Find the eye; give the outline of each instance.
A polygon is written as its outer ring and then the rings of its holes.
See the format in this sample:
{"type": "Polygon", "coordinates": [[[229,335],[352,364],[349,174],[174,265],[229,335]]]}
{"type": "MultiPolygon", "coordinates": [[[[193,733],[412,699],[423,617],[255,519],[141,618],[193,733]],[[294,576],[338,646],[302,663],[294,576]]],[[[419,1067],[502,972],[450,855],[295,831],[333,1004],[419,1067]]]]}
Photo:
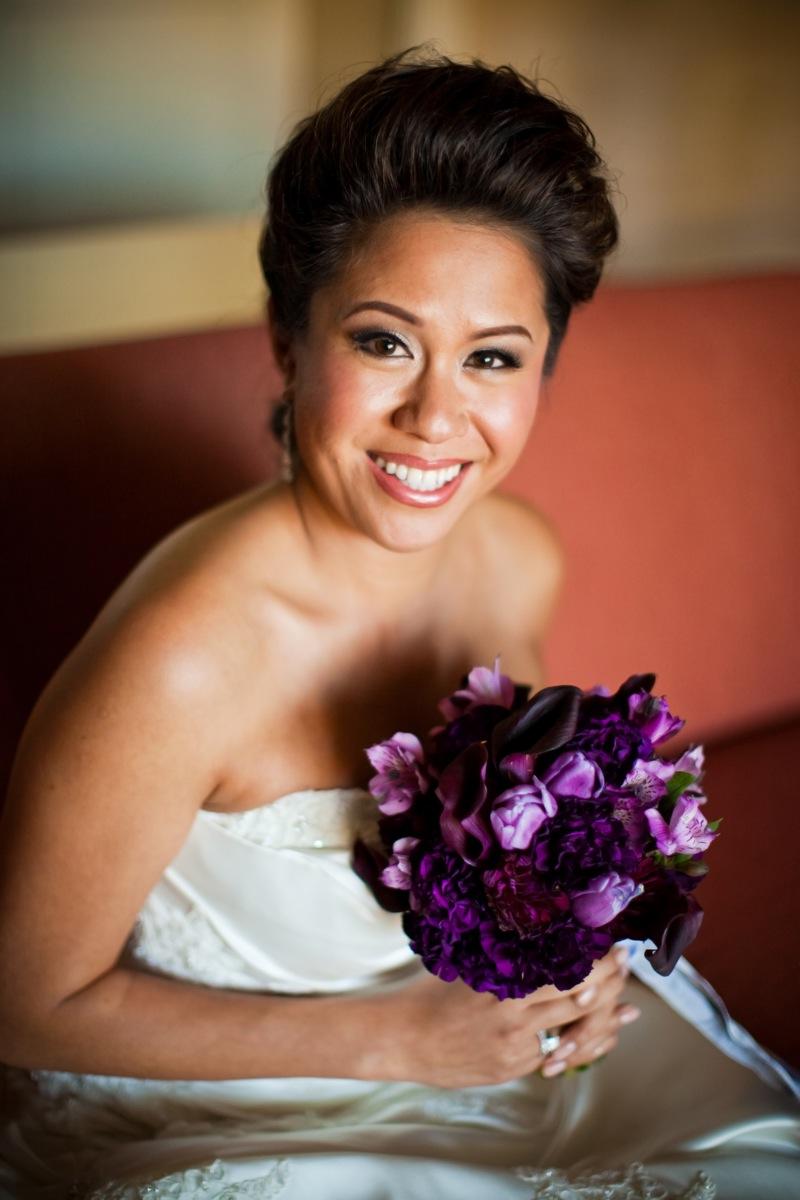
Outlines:
{"type": "Polygon", "coordinates": [[[521,360],[512,352],[491,348],[474,351],[470,358],[483,360],[477,364],[481,370],[496,370],[506,368],[517,369],[521,367],[521,360]],[[486,360],[498,359],[500,363],[496,364],[486,360]]]}
{"type": "Polygon", "coordinates": [[[399,348],[407,351],[405,344],[398,335],[384,329],[370,329],[357,332],[351,335],[353,341],[359,349],[374,357],[389,358],[410,357],[409,353],[401,354],[394,352],[399,348]]]}

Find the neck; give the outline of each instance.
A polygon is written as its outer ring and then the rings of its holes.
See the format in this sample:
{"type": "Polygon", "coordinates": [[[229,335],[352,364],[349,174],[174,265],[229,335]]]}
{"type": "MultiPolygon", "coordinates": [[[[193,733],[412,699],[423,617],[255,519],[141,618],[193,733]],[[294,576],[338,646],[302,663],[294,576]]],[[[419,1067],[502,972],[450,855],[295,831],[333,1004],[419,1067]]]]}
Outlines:
{"type": "Polygon", "coordinates": [[[294,511],[296,534],[303,549],[305,583],[328,615],[362,619],[366,611],[378,621],[386,620],[391,622],[430,611],[431,593],[445,576],[445,566],[450,557],[452,536],[420,549],[401,552],[383,546],[342,518],[340,514],[323,502],[303,470],[287,489],[287,502],[294,511]]]}

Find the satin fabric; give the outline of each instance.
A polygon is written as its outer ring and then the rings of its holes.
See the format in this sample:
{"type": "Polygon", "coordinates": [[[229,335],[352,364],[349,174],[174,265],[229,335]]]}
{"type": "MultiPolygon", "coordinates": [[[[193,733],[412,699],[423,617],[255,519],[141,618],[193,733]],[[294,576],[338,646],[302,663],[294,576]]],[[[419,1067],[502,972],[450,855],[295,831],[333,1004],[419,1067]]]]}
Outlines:
{"type": "MultiPolygon", "coordinates": [[[[622,1200],[661,1194],[694,1200],[784,1198],[800,1194],[800,1135],[796,1077],[729,1018],[714,990],[685,963],[667,981],[654,974],[637,947],[630,947],[634,973],[627,998],[643,1008],[643,1018],[623,1032],[619,1049],[586,1072],[548,1081],[535,1074],[491,1088],[438,1089],[418,1084],[313,1078],[178,1082],[5,1069],[6,1109],[0,1141],[0,1195],[35,1200],[139,1200],[145,1196],[351,1200],[502,1200],[562,1197],[566,1200],[622,1200]]],[[[376,836],[376,801],[360,788],[293,792],[262,808],[234,815],[199,811],[184,845],[147,898],[123,956],[141,968],[215,987],[297,994],[367,993],[399,987],[423,969],[407,944],[398,915],[384,912],[349,865],[353,838],[376,836]]]]}

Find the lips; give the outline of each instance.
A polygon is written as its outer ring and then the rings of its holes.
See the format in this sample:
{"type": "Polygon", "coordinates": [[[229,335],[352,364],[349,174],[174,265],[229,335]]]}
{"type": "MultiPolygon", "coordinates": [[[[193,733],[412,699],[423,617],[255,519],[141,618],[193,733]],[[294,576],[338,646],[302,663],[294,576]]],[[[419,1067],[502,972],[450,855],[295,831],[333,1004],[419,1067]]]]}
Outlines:
{"type": "MultiPolygon", "coordinates": [[[[422,508],[438,507],[447,502],[460,486],[463,479],[470,469],[471,463],[467,462],[455,477],[440,488],[428,492],[415,491],[394,475],[389,475],[379,467],[369,454],[367,456],[371,470],[379,486],[392,498],[411,507],[422,508]]],[[[410,467],[426,460],[414,460],[414,456],[405,456],[406,460],[411,459],[410,467]]],[[[464,460],[448,460],[437,464],[441,466],[450,465],[464,460]]],[[[394,457],[390,461],[399,462],[398,458],[394,457]]],[[[434,469],[432,464],[425,464],[430,469],[434,469]]]]}

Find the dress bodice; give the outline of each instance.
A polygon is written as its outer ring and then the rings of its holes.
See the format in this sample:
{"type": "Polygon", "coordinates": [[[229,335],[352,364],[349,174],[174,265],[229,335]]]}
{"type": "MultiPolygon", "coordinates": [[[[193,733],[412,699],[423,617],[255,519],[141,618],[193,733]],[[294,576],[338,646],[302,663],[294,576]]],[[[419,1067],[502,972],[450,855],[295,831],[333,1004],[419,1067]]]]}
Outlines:
{"type": "Polygon", "coordinates": [[[138,966],[212,986],[297,993],[344,991],[376,984],[415,962],[398,915],[384,912],[350,865],[355,836],[370,840],[377,836],[378,802],[362,788],[308,789],[287,794],[268,805],[232,814],[199,810],[184,844],[144,902],[128,945],[128,955],[138,966]]]}

